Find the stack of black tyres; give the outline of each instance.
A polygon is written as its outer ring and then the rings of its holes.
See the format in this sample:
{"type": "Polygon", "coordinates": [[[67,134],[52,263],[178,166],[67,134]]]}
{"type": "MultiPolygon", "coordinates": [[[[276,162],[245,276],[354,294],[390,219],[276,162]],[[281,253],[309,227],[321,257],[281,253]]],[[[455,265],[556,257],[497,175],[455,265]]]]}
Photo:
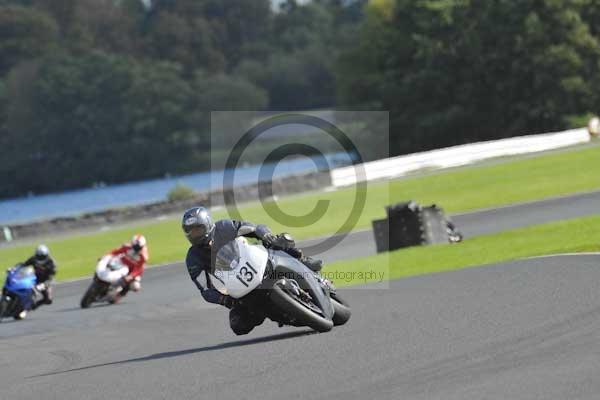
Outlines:
{"type": "Polygon", "coordinates": [[[386,207],[387,215],[386,219],[373,221],[373,229],[378,253],[413,246],[440,243],[448,243],[449,239],[447,225],[447,220],[442,209],[435,205],[423,207],[412,201],[399,203],[386,207]]]}

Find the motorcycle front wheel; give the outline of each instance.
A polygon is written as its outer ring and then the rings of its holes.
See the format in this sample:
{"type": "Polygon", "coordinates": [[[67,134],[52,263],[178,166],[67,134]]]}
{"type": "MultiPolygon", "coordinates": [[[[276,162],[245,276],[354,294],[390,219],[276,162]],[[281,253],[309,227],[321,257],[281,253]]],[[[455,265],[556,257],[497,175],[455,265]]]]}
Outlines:
{"type": "Polygon", "coordinates": [[[334,326],[338,326],[343,325],[350,319],[351,315],[351,310],[349,304],[342,298],[336,293],[331,293],[330,298],[331,296],[331,302],[334,309],[334,313],[333,320],[334,326]]]}
{"type": "Polygon", "coordinates": [[[317,313],[314,309],[319,309],[315,304],[306,304],[303,300],[279,287],[278,285],[274,285],[270,293],[270,297],[273,303],[277,305],[282,312],[294,320],[319,332],[327,332],[331,330],[334,325],[333,321],[325,318],[317,313]]]}
{"type": "Polygon", "coordinates": [[[97,284],[95,278],[94,279],[85,293],[81,300],[80,304],[82,309],[89,308],[91,305],[95,300],[97,296],[98,289],[97,288],[97,284]]]}
{"type": "Polygon", "coordinates": [[[7,313],[9,306],[8,300],[7,300],[5,296],[2,296],[0,299],[0,321],[1,323],[2,319],[8,316],[7,313]]]}

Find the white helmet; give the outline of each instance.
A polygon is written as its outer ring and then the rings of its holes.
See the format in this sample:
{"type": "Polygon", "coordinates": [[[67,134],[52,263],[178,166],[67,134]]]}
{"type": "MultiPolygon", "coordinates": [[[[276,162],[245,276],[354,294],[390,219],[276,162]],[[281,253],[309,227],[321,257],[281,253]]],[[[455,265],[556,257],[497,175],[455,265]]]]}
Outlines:
{"type": "Polygon", "coordinates": [[[35,253],[35,258],[40,261],[45,261],[49,256],[49,250],[47,246],[43,244],[41,244],[36,248],[35,253]]]}
{"type": "Polygon", "coordinates": [[[146,247],[147,243],[146,239],[143,235],[139,234],[135,234],[137,235],[134,235],[131,241],[131,245],[133,249],[136,253],[138,253],[144,249],[146,247]]]}

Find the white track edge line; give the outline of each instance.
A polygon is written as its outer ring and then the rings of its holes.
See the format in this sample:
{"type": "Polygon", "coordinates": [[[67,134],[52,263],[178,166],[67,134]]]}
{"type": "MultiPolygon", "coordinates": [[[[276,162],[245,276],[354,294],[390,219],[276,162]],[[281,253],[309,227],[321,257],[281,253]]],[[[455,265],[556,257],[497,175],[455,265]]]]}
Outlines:
{"type": "Polygon", "coordinates": [[[533,259],[553,258],[555,257],[576,256],[600,256],[600,252],[582,252],[580,253],[566,253],[552,254],[536,256],[529,257],[525,258],[526,260],[533,259]]]}

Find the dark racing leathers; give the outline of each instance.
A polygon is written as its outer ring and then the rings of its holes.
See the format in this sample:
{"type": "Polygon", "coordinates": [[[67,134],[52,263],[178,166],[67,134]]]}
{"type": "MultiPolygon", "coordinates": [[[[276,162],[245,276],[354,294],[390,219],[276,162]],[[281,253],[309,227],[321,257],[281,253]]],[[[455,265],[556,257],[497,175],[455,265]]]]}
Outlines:
{"type": "MultiPolygon", "coordinates": [[[[186,259],[187,268],[191,278],[194,282],[207,302],[223,305],[231,309],[229,317],[231,329],[238,335],[248,334],[255,326],[261,325],[266,316],[258,310],[252,310],[246,307],[234,298],[222,294],[213,287],[209,275],[217,253],[220,248],[237,237],[242,236],[266,241],[274,236],[266,225],[255,225],[247,222],[230,220],[221,220],[216,222],[213,239],[209,246],[192,246],[188,251],[186,259]]],[[[300,258],[302,253],[299,249],[291,248],[285,250],[292,256],[300,258]]]]}
{"type": "Polygon", "coordinates": [[[53,259],[49,257],[42,261],[39,260],[33,255],[22,264],[26,266],[33,266],[35,271],[37,284],[45,283],[42,290],[39,291],[43,298],[33,303],[32,308],[34,309],[43,304],[52,304],[52,289],[49,283],[56,273],[56,267],[53,259]]]}

